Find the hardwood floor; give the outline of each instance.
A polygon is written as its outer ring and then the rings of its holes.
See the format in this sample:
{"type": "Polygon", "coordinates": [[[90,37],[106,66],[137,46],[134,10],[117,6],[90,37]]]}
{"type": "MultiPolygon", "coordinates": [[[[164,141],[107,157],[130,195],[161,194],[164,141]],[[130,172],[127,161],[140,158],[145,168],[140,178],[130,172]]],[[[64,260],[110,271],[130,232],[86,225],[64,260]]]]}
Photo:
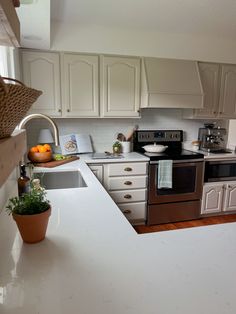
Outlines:
{"type": "Polygon", "coordinates": [[[169,223],[165,224],[149,226],[144,225],[134,226],[134,228],[138,234],[156,232],[171,230],[181,229],[186,228],[190,228],[194,227],[211,225],[218,224],[234,222],[236,222],[236,214],[232,214],[230,215],[218,216],[201,218],[201,219],[194,220],[182,222],[169,223]]]}

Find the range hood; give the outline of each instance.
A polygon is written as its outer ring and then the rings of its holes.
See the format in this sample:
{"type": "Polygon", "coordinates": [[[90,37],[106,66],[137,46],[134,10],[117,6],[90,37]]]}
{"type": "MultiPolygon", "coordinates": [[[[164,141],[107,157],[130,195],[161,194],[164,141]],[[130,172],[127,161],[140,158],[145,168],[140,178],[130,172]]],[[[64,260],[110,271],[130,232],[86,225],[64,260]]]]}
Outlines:
{"type": "Polygon", "coordinates": [[[142,59],[142,81],[141,104],[141,108],[203,108],[203,91],[199,71],[198,64],[196,61],[172,59],[156,58],[147,57],[142,59]]]}
{"type": "Polygon", "coordinates": [[[20,45],[20,25],[18,17],[16,13],[16,11],[12,1],[10,0],[1,0],[0,3],[0,45],[5,46],[12,46],[19,47],[20,45]]]}

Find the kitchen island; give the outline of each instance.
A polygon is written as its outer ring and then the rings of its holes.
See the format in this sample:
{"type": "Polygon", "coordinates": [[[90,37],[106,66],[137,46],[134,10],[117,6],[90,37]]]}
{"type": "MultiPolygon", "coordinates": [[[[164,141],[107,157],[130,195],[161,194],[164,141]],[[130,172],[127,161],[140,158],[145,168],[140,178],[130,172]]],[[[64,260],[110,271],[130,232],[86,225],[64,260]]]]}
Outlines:
{"type": "Polygon", "coordinates": [[[53,207],[46,239],[37,245],[23,244],[13,220],[3,211],[0,216],[1,247],[0,270],[0,314],[76,314],[190,314],[234,314],[236,310],[235,292],[236,288],[236,224],[234,223],[147,234],[138,235],[82,159],[56,168],[57,169],[79,169],[88,187],[48,191],[48,197],[53,207]]]}

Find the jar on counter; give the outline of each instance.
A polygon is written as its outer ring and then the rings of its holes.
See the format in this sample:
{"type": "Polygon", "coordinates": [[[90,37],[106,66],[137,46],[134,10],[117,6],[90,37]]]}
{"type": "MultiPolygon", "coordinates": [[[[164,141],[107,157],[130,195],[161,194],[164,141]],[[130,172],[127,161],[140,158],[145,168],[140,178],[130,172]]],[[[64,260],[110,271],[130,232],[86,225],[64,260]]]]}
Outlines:
{"type": "Polygon", "coordinates": [[[196,140],[197,141],[192,141],[192,150],[197,151],[199,150],[200,145],[200,141],[196,140]]]}

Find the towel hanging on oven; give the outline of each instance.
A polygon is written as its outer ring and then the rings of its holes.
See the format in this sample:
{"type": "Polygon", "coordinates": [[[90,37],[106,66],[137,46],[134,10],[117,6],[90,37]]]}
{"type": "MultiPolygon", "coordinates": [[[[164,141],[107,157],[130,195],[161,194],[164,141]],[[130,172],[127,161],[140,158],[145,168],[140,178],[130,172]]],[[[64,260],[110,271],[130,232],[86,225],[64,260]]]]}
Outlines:
{"type": "Polygon", "coordinates": [[[173,160],[159,160],[158,167],[158,180],[157,185],[158,189],[167,188],[171,189],[173,184],[172,176],[173,164],[173,160]]]}

